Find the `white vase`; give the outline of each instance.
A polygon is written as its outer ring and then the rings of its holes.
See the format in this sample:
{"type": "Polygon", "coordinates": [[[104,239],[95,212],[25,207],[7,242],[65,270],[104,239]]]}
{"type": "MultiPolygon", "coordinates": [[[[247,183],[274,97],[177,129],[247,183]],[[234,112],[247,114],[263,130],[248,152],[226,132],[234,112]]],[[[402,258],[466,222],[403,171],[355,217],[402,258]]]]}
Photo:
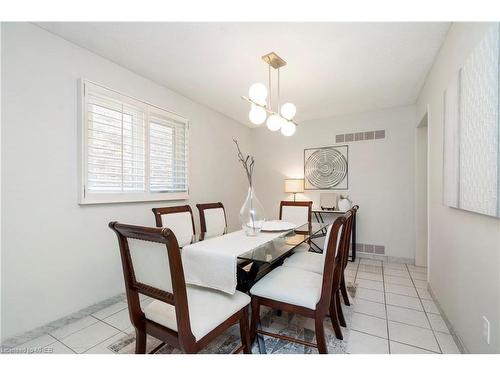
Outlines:
{"type": "Polygon", "coordinates": [[[343,198],[339,200],[338,205],[338,209],[341,211],[347,211],[352,208],[352,202],[347,198],[343,198]]]}
{"type": "Polygon", "coordinates": [[[265,221],[264,209],[262,205],[255,195],[255,192],[253,186],[250,186],[248,190],[247,196],[245,201],[240,211],[239,217],[242,228],[248,236],[255,236],[261,231],[265,221]]]}

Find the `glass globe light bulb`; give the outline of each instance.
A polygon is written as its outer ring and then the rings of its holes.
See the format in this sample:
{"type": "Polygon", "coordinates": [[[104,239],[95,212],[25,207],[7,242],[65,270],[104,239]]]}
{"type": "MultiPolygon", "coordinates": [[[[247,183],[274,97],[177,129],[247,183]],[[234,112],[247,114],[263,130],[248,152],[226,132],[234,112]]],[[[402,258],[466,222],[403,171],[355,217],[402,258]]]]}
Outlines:
{"type": "Polygon", "coordinates": [[[296,106],[292,103],[288,103],[290,102],[283,104],[280,111],[282,116],[287,119],[290,120],[295,116],[296,112],[296,106]]]}
{"type": "Polygon", "coordinates": [[[259,104],[264,105],[266,104],[266,99],[268,94],[267,89],[265,85],[261,83],[255,83],[250,86],[249,91],[249,98],[253,101],[259,104]]]}
{"type": "Polygon", "coordinates": [[[283,120],[279,115],[273,114],[268,118],[266,123],[269,130],[273,131],[277,131],[281,128],[283,124],[283,120]]]}
{"type": "Polygon", "coordinates": [[[289,121],[285,121],[285,122],[281,128],[281,133],[285,136],[292,136],[296,131],[296,126],[293,122],[289,121]]]}
{"type": "Polygon", "coordinates": [[[259,125],[265,122],[267,115],[267,113],[265,109],[261,107],[252,104],[249,113],[249,118],[250,122],[256,125],[259,125]]]}

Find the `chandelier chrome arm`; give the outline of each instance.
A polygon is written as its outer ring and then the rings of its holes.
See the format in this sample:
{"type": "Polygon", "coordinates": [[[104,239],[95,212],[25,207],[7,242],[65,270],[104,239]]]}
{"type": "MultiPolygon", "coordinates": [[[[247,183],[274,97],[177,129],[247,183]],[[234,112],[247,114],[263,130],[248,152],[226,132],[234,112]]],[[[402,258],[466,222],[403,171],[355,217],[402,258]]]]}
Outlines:
{"type": "Polygon", "coordinates": [[[292,119],[293,120],[290,120],[284,117],[280,114],[270,109],[266,106],[258,103],[245,96],[241,96],[241,100],[242,99],[256,106],[263,108],[268,114],[273,115],[277,115],[285,120],[289,122],[291,122],[297,126],[300,125],[292,119]]]}

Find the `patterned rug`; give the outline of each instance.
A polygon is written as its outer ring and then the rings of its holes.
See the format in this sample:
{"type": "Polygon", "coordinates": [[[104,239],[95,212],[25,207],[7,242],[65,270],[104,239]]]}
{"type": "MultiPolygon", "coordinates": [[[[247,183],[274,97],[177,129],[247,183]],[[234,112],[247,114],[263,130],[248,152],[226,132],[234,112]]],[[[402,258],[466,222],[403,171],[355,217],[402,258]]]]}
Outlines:
{"type": "MultiPolygon", "coordinates": [[[[261,323],[264,330],[315,343],[314,320],[295,314],[283,312],[279,317],[274,309],[273,311],[262,306],[261,315],[261,323]]],[[[241,344],[239,330],[239,326],[235,325],[226,331],[207,346],[201,353],[208,354],[229,354],[241,344]]],[[[268,336],[264,336],[266,349],[268,354],[304,354],[317,353],[317,349],[268,336]]],[[[330,318],[326,318],[324,322],[326,340],[329,354],[345,354],[350,331],[346,328],[341,328],[345,340],[339,340],[335,338],[330,318]]],[[[135,332],[111,344],[108,348],[117,354],[133,354],[135,349],[135,332]]],[[[182,354],[182,351],[165,343],[155,354],[182,354]]],[[[147,352],[151,351],[162,343],[153,337],[147,336],[147,352]]],[[[352,307],[342,305],[347,327],[350,327],[352,315],[352,307]]],[[[348,289],[351,299],[355,294],[355,289],[349,284],[348,289]]],[[[251,350],[258,355],[259,351],[256,342],[251,350]]]]}

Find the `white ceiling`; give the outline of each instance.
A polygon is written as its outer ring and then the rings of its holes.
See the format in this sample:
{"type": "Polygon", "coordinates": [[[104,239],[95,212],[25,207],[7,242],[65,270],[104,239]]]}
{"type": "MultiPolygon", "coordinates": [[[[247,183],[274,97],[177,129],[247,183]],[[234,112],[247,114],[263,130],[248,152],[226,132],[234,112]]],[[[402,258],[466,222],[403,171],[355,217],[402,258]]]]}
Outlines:
{"type": "Polygon", "coordinates": [[[297,105],[297,122],[341,114],[367,111],[414,103],[449,28],[449,23],[38,23],[44,28],[181,94],[218,111],[246,125],[250,125],[247,117],[249,106],[239,96],[247,95],[248,87],[255,82],[267,83],[267,66],[259,57],[274,50],[289,63],[281,70],[281,101],[291,101],[297,105]]]}

